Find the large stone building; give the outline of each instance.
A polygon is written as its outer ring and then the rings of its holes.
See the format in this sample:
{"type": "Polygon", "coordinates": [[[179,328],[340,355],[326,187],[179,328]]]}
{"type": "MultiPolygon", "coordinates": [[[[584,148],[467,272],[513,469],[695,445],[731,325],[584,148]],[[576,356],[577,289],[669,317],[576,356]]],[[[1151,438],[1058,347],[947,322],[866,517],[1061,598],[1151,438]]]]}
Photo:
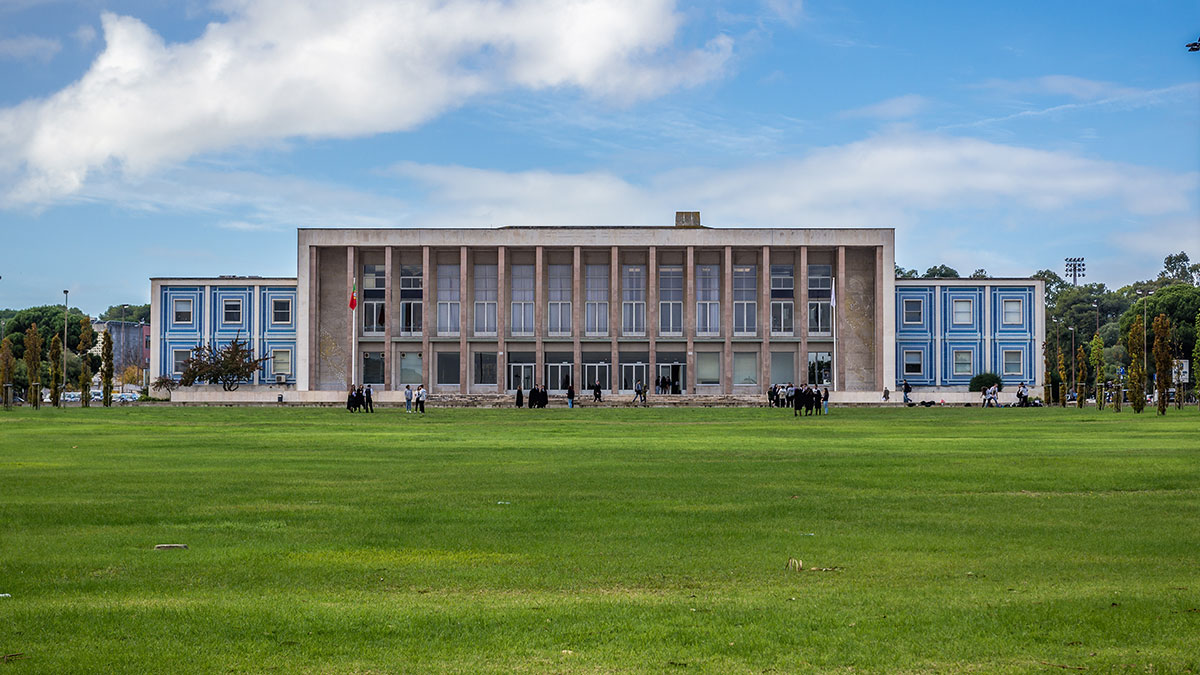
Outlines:
{"type": "Polygon", "coordinates": [[[839,401],[874,401],[906,377],[915,385],[964,390],[969,374],[1002,368],[1032,382],[1037,380],[1042,292],[1037,280],[895,280],[893,229],[701,228],[698,213],[682,212],[671,227],[504,227],[488,229],[299,229],[297,279],[153,279],[152,376],[179,372],[178,362],[197,341],[226,341],[240,332],[267,361],[255,384],[288,389],[296,400],[336,400],[351,383],[374,385],[377,400],[395,399],[406,385],[424,384],[435,394],[498,394],[544,382],[550,390],[589,389],[598,380],[606,392],[631,392],[639,380],[652,391],[659,382],[678,394],[761,394],[771,382],[806,382],[829,387],[839,401]]]}

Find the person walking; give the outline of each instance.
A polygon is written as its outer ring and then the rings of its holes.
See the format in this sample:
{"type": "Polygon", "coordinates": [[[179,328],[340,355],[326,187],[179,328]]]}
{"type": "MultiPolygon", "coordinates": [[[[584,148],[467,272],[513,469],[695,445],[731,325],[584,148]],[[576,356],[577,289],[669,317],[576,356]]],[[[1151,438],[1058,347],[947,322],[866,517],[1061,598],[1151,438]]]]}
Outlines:
{"type": "Polygon", "coordinates": [[[416,397],[417,409],[421,414],[425,414],[425,404],[427,397],[427,391],[421,383],[416,392],[416,397]]]}
{"type": "Polygon", "coordinates": [[[829,413],[829,405],[830,395],[828,387],[825,387],[822,398],[823,414],[828,415],[829,413]]]}
{"type": "Polygon", "coordinates": [[[573,386],[569,384],[566,391],[566,396],[568,404],[568,409],[573,409],[574,405],[575,394],[575,390],[573,386]]]}
{"type": "Polygon", "coordinates": [[[355,388],[351,385],[347,398],[347,402],[346,407],[349,412],[355,412],[355,388]]]}
{"type": "Polygon", "coordinates": [[[594,402],[602,402],[602,391],[600,382],[598,379],[594,382],[593,389],[594,402]]]}
{"type": "Polygon", "coordinates": [[[365,398],[364,402],[366,411],[372,413],[374,412],[373,405],[373,391],[372,387],[369,383],[365,388],[365,398]]]}
{"type": "Polygon", "coordinates": [[[903,390],[903,402],[906,404],[911,403],[910,395],[912,392],[912,388],[910,384],[904,378],[902,392],[903,390]]]}
{"type": "Polygon", "coordinates": [[[515,400],[515,408],[522,408],[524,404],[522,388],[518,382],[518,387],[516,391],[515,400]]]}
{"type": "Polygon", "coordinates": [[[405,401],[406,413],[413,413],[413,408],[412,404],[413,402],[413,392],[410,385],[406,384],[404,393],[405,401]]]}
{"type": "Polygon", "coordinates": [[[645,400],[643,387],[642,382],[639,380],[635,382],[633,404],[637,404],[640,399],[644,404],[645,400]]]}

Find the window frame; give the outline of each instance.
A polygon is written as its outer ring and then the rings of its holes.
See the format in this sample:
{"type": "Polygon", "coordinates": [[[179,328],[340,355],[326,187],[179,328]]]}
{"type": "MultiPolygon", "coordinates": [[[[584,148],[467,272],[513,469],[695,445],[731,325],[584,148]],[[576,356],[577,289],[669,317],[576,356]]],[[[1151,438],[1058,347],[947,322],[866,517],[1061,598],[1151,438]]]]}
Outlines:
{"type": "Polygon", "coordinates": [[[180,376],[184,373],[182,368],[177,368],[182,364],[178,357],[181,352],[186,355],[183,360],[184,361],[191,358],[193,351],[192,349],[171,349],[172,361],[172,376],[180,376]]]}
{"type": "Polygon", "coordinates": [[[271,323],[272,326],[291,325],[292,321],[292,298],[272,298],[271,323]],[[285,303],[287,320],[279,321],[277,317],[279,313],[279,303],[285,303]]]}
{"type": "Polygon", "coordinates": [[[912,376],[919,377],[924,375],[924,352],[920,350],[902,350],[902,372],[905,377],[912,376]],[[910,370],[910,366],[915,364],[909,363],[908,356],[915,354],[917,357],[916,364],[916,371],[910,370]]]}
{"type": "Polygon", "coordinates": [[[954,377],[969,377],[974,375],[974,355],[972,350],[968,349],[952,349],[951,354],[951,359],[952,373],[954,377]],[[959,367],[960,363],[958,358],[960,354],[967,354],[967,359],[965,364],[967,368],[966,372],[960,372],[959,367]]]}
{"type": "Polygon", "coordinates": [[[401,301],[399,306],[400,312],[399,316],[400,320],[399,334],[402,336],[418,336],[423,334],[423,300],[419,299],[409,299],[401,301]],[[411,317],[412,321],[406,321],[406,317],[411,317]]]}
{"type": "Polygon", "coordinates": [[[834,321],[833,312],[833,307],[831,301],[827,299],[808,300],[808,312],[806,316],[806,326],[808,335],[829,336],[833,334],[834,321]],[[828,314],[828,330],[821,330],[822,325],[821,320],[821,307],[825,308],[828,314]],[[817,328],[815,331],[812,326],[812,313],[814,308],[818,310],[817,324],[817,328]]]}
{"type": "Polygon", "coordinates": [[[902,323],[907,326],[914,325],[923,325],[924,321],[924,298],[904,298],[902,302],[902,323]],[[911,310],[909,308],[909,303],[915,303],[917,307],[915,311],[917,316],[916,320],[910,320],[909,317],[911,310]]]}
{"type": "Polygon", "coordinates": [[[279,375],[292,376],[292,349],[281,348],[271,350],[271,376],[279,375]],[[287,354],[287,370],[280,370],[278,366],[278,354],[287,354]]]}
{"type": "Polygon", "coordinates": [[[972,325],[974,317],[974,298],[952,298],[951,303],[951,324],[954,326],[968,326],[972,325]],[[959,321],[959,309],[960,303],[966,305],[967,309],[966,313],[967,317],[967,321],[959,321]]]}
{"type": "Polygon", "coordinates": [[[695,353],[696,359],[696,384],[705,386],[716,385],[720,385],[721,373],[721,352],[701,352],[699,351],[695,353]],[[709,358],[715,359],[716,365],[715,371],[716,375],[715,379],[709,380],[702,379],[703,368],[700,362],[709,358]]]}
{"type": "Polygon", "coordinates": [[[1001,324],[1009,326],[1022,324],[1024,315],[1024,298],[1002,298],[1001,303],[1001,324]],[[1017,308],[1016,313],[1016,320],[1012,321],[1008,321],[1009,311],[1008,309],[1009,303],[1015,303],[1017,308]]]}
{"type": "Polygon", "coordinates": [[[1010,350],[1006,349],[1001,351],[1001,364],[1002,376],[1010,376],[1008,375],[1020,376],[1024,375],[1024,353],[1020,350],[1010,350]],[[1011,353],[1017,355],[1017,366],[1015,370],[1010,371],[1008,368],[1008,357],[1011,353]]]}
{"type": "Polygon", "coordinates": [[[184,325],[193,323],[194,319],[194,305],[193,298],[174,298],[172,301],[172,323],[178,325],[184,325]],[[187,320],[181,320],[180,315],[181,311],[179,307],[180,303],[187,303],[187,320]]]}
{"type": "Polygon", "coordinates": [[[771,335],[787,337],[793,336],[795,331],[794,300],[771,300],[771,335]],[[786,322],[787,328],[784,328],[785,324],[782,310],[786,308],[791,320],[786,322]],[[777,318],[777,308],[780,310],[777,318]]]}

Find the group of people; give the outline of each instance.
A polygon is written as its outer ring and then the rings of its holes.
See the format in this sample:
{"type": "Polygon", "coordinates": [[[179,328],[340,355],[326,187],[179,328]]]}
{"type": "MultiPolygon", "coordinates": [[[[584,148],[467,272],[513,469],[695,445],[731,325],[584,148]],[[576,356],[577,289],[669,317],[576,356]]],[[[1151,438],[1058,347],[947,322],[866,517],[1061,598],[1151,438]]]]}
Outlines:
{"type": "MultiPolygon", "coordinates": [[[[549,395],[545,386],[536,384],[531,387],[527,396],[524,395],[523,390],[518,386],[515,397],[515,407],[520,408],[526,406],[531,409],[536,408],[545,408],[549,401],[549,395]]],[[[574,394],[573,388],[569,388],[569,402],[573,404],[574,394]]]]}
{"type": "Polygon", "coordinates": [[[680,382],[676,381],[672,381],[668,375],[663,375],[655,380],[655,393],[660,395],[669,394],[681,394],[680,382]]]}
{"type": "Polygon", "coordinates": [[[805,384],[798,386],[790,383],[772,385],[768,390],[768,403],[769,407],[792,408],[795,416],[800,416],[802,411],[804,415],[823,414],[828,414],[829,396],[829,390],[826,386],[823,391],[818,386],[805,384]]]}
{"type": "Polygon", "coordinates": [[[347,404],[348,411],[352,412],[374,412],[371,384],[364,386],[351,386],[348,393],[347,404]]]}

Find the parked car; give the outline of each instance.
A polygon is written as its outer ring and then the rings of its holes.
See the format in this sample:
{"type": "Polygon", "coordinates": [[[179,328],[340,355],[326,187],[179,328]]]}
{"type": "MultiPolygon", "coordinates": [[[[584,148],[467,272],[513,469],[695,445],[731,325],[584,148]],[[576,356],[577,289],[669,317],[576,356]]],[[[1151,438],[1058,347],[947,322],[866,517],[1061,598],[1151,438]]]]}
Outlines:
{"type": "Polygon", "coordinates": [[[122,403],[129,403],[138,401],[141,398],[139,394],[135,392],[126,392],[118,394],[115,398],[122,403]]]}
{"type": "Polygon", "coordinates": [[[77,403],[81,401],[81,396],[79,392],[65,392],[62,396],[62,401],[70,403],[77,403]]]}

